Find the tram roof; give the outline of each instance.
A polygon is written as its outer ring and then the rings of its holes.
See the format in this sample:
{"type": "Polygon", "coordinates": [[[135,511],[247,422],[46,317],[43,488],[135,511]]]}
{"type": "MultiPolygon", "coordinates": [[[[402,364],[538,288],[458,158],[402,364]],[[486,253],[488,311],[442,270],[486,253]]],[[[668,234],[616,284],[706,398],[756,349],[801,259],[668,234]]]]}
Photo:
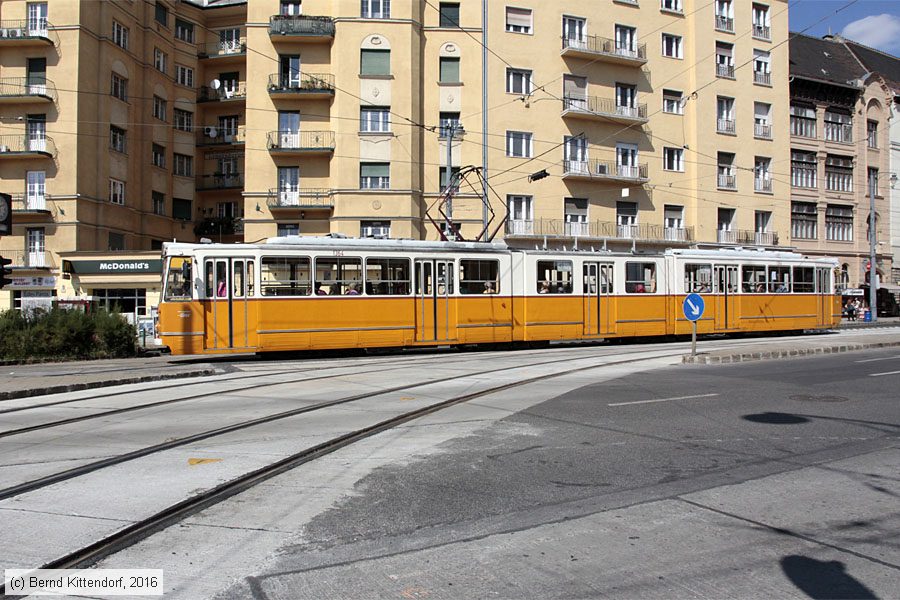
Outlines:
{"type": "Polygon", "coordinates": [[[361,238],[294,236],[271,237],[263,243],[256,244],[186,243],[166,243],[165,247],[168,252],[173,252],[202,249],[226,250],[233,251],[237,250],[290,248],[291,249],[324,249],[353,248],[363,250],[388,251],[396,250],[413,251],[499,252],[504,253],[509,252],[509,247],[504,243],[462,242],[361,238]]]}
{"type": "Polygon", "coordinates": [[[666,253],[685,258],[710,259],[719,258],[717,259],[730,258],[748,261],[761,260],[813,260],[837,264],[837,260],[830,257],[811,257],[797,252],[787,251],[777,251],[757,249],[731,248],[721,249],[668,249],[666,253]]]}

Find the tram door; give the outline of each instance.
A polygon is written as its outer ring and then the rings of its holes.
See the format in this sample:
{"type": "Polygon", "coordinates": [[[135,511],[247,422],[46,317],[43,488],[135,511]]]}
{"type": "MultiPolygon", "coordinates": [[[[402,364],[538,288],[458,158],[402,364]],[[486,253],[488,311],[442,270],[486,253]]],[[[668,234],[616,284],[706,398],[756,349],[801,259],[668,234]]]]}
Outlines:
{"type": "Polygon", "coordinates": [[[583,266],[583,332],[585,336],[592,336],[613,333],[615,320],[613,312],[613,304],[610,300],[613,288],[613,267],[612,263],[585,262],[583,266]]]}
{"type": "Polygon", "coordinates": [[[415,261],[416,319],[416,341],[448,341],[456,339],[456,326],[455,307],[451,304],[455,286],[454,277],[454,262],[450,260],[425,259],[415,261]]]}
{"type": "Polygon", "coordinates": [[[832,321],[832,317],[834,297],[832,294],[832,289],[829,269],[816,267],[815,271],[816,312],[818,325],[829,325],[832,321]]]}
{"type": "Polygon", "coordinates": [[[714,265],[715,299],[715,330],[731,330],[739,328],[739,307],[740,298],[738,294],[739,286],[739,268],[735,265],[714,265]]]}
{"type": "Polygon", "coordinates": [[[205,349],[222,349],[253,348],[255,343],[255,334],[251,337],[250,308],[249,299],[253,296],[254,274],[254,260],[249,258],[218,258],[206,260],[204,276],[206,289],[205,332],[205,349]]]}

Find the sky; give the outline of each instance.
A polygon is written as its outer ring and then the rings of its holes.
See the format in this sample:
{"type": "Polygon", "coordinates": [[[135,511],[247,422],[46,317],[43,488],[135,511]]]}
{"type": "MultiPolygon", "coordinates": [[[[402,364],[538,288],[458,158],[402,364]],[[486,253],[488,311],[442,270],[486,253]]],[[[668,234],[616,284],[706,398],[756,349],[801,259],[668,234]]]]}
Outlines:
{"type": "Polygon", "coordinates": [[[836,14],[833,13],[853,0],[789,0],[789,21],[791,31],[797,32],[812,26],[805,34],[821,37],[829,33],[839,33],[849,39],[900,57],[900,0],[858,0],[853,4],[836,14]]]}

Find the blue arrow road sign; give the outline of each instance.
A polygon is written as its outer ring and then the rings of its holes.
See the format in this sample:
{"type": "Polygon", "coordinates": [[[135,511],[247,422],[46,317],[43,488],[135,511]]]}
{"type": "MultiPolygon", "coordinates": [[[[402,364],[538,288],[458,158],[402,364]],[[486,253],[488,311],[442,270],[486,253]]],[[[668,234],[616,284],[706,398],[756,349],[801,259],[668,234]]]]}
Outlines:
{"type": "Polygon", "coordinates": [[[705,305],[703,298],[698,294],[692,293],[686,297],[683,303],[683,312],[686,318],[691,321],[698,321],[702,316],[704,311],[705,305]]]}

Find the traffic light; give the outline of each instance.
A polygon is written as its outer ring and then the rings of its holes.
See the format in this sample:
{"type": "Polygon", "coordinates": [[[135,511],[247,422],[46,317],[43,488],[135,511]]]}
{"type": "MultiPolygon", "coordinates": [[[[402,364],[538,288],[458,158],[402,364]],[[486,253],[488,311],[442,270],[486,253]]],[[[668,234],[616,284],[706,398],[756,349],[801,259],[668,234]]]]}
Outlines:
{"type": "Polygon", "coordinates": [[[12,263],[12,259],[0,257],[0,289],[12,283],[12,269],[8,266],[12,263]]]}

